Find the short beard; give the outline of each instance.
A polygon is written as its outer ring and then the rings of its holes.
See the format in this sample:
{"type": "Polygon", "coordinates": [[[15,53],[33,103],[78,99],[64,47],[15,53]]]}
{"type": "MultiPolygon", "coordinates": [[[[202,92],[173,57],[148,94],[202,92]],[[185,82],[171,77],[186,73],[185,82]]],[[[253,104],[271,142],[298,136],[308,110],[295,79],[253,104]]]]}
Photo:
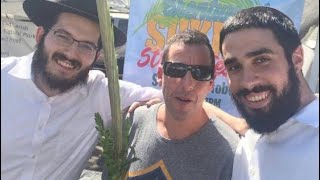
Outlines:
{"type": "MultiPolygon", "coordinates": [[[[80,71],[77,75],[77,76],[71,79],[66,79],[56,76],[56,75],[49,72],[48,62],[49,58],[45,51],[44,44],[44,40],[46,36],[46,34],[45,34],[40,41],[37,48],[34,53],[31,68],[33,76],[35,77],[36,75],[40,77],[43,82],[52,90],[57,90],[60,92],[58,93],[63,93],[73,88],[78,85],[80,86],[86,84],[88,75],[90,68],[90,67],[80,71]]],[[[66,58],[66,56],[61,53],[54,53],[53,56],[61,56],[66,58]]],[[[82,66],[76,60],[72,60],[70,61],[76,62],[79,67],[82,66]]]]}
{"type": "Polygon", "coordinates": [[[300,82],[294,70],[293,65],[290,67],[288,74],[288,83],[286,87],[282,91],[279,96],[277,96],[276,89],[271,86],[263,86],[255,87],[252,91],[256,92],[260,92],[266,90],[270,90],[272,97],[269,109],[266,113],[263,109],[252,110],[249,113],[244,106],[236,97],[246,96],[249,92],[249,91],[245,89],[240,91],[234,95],[233,93],[233,99],[239,111],[243,115],[247,122],[250,127],[255,131],[260,134],[264,134],[273,132],[277,130],[280,126],[287,122],[289,118],[293,116],[297,111],[300,106],[300,92],[299,88],[300,82]]]}

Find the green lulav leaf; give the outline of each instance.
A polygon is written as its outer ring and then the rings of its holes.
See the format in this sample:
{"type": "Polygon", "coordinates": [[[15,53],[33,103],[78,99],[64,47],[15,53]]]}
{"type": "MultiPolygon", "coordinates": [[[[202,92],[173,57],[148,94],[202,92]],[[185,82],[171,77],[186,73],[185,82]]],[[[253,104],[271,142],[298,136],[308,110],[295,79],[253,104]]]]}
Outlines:
{"type": "Polygon", "coordinates": [[[104,163],[105,166],[108,170],[108,178],[112,180],[122,180],[125,176],[130,166],[130,164],[140,159],[136,158],[136,154],[134,148],[129,145],[129,132],[131,127],[131,123],[132,123],[129,118],[125,119],[123,125],[123,136],[124,148],[121,152],[119,156],[121,158],[117,159],[114,159],[114,153],[116,153],[114,145],[115,144],[112,129],[105,129],[103,123],[103,121],[99,113],[95,113],[96,130],[97,128],[99,135],[99,142],[103,149],[102,156],[104,163]],[[129,159],[127,157],[127,151],[129,148],[133,153],[133,158],[129,159]]]}

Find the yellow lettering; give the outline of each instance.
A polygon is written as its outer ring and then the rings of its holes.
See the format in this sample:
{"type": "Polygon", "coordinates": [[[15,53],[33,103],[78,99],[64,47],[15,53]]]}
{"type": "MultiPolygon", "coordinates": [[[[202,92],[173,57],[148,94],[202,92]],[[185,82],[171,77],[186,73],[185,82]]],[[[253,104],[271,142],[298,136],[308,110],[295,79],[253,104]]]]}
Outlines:
{"type": "Polygon", "coordinates": [[[183,19],[180,19],[179,27],[179,31],[182,32],[188,29],[189,25],[189,20],[187,19],[181,18],[183,19]]]}
{"type": "Polygon", "coordinates": [[[196,19],[191,19],[190,23],[191,27],[189,28],[194,29],[195,29],[199,31],[200,29],[200,24],[201,24],[200,20],[196,19]]]}
{"type": "Polygon", "coordinates": [[[167,35],[167,39],[169,39],[174,35],[176,34],[177,28],[177,24],[173,24],[169,26],[167,35]]]}
{"type": "Polygon", "coordinates": [[[219,44],[220,36],[220,32],[222,28],[223,24],[222,22],[214,22],[213,28],[214,27],[213,31],[212,42],[213,52],[214,50],[215,55],[218,55],[219,53],[219,44]]]}
{"type": "Polygon", "coordinates": [[[210,21],[203,21],[202,27],[201,27],[200,31],[203,33],[207,34],[210,29],[212,26],[212,22],[210,21]]]}
{"type": "MultiPolygon", "coordinates": [[[[165,39],[163,35],[161,33],[157,28],[157,23],[153,20],[149,20],[147,24],[147,29],[148,33],[151,38],[147,38],[146,43],[145,42],[146,47],[151,47],[153,51],[160,48],[160,49],[164,48],[165,44],[165,39]]],[[[159,28],[161,28],[160,26],[159,28]]]]}
{"type": "Polygon", "coordinates": [[[189,28],[189,24],[190,25],[190,29],[195,29],[200,31],[206,34],[207,34],[210,29],[212,26],[212,22],[210,21],[202,21],[198,19],[190,19],[192,20],[184,19],[180,19],[179,28],[180,26],[180,32],[182,32],[189,28]]]}
{"type": "Polygon", "coordinates": [[[158,24],[153,20],[148,21],[147,26],[147,30],[149,37],[146,41],[145,46],[151,48],[153,52],[154,51],[158,49],[163,49],[165,45],[167,39],[169,39],[178,32],[182,32],[186,30],[190,27],[192,29],[196,29],[206,34],[207,34],[213,25],[212,45],[214,53],[217,55],[219,54],[219,41],[220,39],[219,34],[222,28],[223,24],[222,22],[200,21],[202,20],[194,19],[188,20],[190,19],[181,18],[179,22],[179,26],[178,24],[172,24],[168,27],[167,32],[166,38],[165,37],[160,31],[160,29],[164,29],[167,27],[164,27],[158,24]],[[176,29],[179,27],[179,30],[176,29]]]}

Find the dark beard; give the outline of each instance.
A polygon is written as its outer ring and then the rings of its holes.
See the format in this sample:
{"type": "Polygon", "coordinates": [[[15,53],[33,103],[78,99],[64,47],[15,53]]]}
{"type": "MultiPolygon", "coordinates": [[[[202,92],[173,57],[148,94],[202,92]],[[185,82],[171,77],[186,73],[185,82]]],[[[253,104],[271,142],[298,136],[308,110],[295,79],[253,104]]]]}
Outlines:
{"type": "Polygon", "coordinates": [[[246,96],[249,92],[247,89],[241,90],[234,95],[232,95],[235,103],[239,111],[243,116],[246,120],[249,126],[255,131],[260,134],[270,133],[276,131],[280,126],[288,121],[288,119],[296,113],[300,105],[300,92],[299,87],[300,83],[292,65],[289,70],[288,75],[288,85],[284,88],[279,96],[277,96],[276,89],[271,86],[261,86],[253,88],[252,92],[260,92],[266,90],[270,90],[272,98],[269,108],[267,112],[261,109],[252,110],[249,113],[244,106],[240,101],[238,101],[236,97],[246,96]]]}
{"type": "MultiPolygon", "coordinates": [[[[79,72],[76,77],[75,77],[71,79],[67,79],[59,77],[49,72],[47,68],[49,56],[45,53],[44,44],[45,34],[42,39],[41,39],[35,52],[33,56],[33,59],[31,67],[33,76],[38,75],[44,83],[46,83],[50,89],[54,90],[58,90],[61,94],[73,88],[78,85],[82,85],[86,84],[88,75],[90,68],[90,67],[87,68],[79,72]]],[[[67,59],[65,55],[57,52],[53,54],[53,57],[57,57],[67,59]]],[[[76,60],[70,60],[76,67],[80,68],[81,64],[76,60]]]]}

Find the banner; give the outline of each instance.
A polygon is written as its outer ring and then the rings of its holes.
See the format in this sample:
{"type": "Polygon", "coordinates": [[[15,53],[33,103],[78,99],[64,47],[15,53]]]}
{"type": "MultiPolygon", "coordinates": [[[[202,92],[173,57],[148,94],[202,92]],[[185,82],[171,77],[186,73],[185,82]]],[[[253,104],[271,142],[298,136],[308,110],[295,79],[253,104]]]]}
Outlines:
{"type": "Polygon", "coordinates": [[[242,9],[255,6],[269,6],[277,9],[283,12],[293,20],[298,30],[303,12],[304,0],[289,0],[285,1],[271,0],[185,0],[136,0],[131,2],[130,7],[129,23],[127,35],[127,46],[125,59],[123,79],[129,81],[145,86],[161,88],[157,82],[157,68],[160,62],[160,57],[161,51],[164,47],[168,39],[178,32],[188,29],[196,29],[206,34],[210,40],[216,57],[215,71],[216,73],[215,85],[211,93],[207,96],[206,101],[214,105],[235,116],[239,116],[238,112],[232,101],[228,84],[227,76],[227,72],[224,66],[223,60],[219,54],[219,34],[225,20],[232,15],[242,9]]]}
{"type": "Polygon", "coordinates": [[[1,14],[1,57],[16,56],[23,56],[27,54],[28,54],[34,50],[35,42],[35,37],[36,27],[34,24],[27,20],[18,18],[13,16],[5,15],[1,14]]]}

